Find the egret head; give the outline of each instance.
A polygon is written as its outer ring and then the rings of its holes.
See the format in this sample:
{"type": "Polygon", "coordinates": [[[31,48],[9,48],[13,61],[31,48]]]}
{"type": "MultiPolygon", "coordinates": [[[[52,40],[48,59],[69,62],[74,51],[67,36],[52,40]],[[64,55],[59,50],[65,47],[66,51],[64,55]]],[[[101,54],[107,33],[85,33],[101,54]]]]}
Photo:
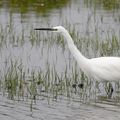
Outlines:
{"type": "Polygon", "coordinates": [[[52,28],[55,30],[57,30],[55,31],[61,33],[65,31],[65,28],[61,26],[57,26],[52,28]]]}
{"type": "Polygon", "coordinates": [[[65,31],[65,28],[61,26],[55,26],[57,27],[47,28],[36,28],[33,30],[43,30],[56,32],[61,33],[65,31]]]}

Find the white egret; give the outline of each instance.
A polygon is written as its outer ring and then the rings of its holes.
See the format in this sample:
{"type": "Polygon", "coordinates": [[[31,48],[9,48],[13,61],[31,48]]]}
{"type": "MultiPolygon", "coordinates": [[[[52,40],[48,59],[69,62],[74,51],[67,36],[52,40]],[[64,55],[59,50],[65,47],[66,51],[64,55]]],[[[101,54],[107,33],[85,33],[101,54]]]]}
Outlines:
{"type": "MultiPolygon", "coordinates": [[[[64,27],[60,26],[55,26],[57,27],[49,28],[35,28],[35,30],[47,30],[57,32],[62,34],[67,42],[68,46],[69,49],[71,53],[77,62],[82,71],[90,78],[95,79],[93,80],[104,81],[116,81],[120,80],[120,57],[101,57],[89,59],[82,55],[80,51],[78,50],[73,41],[72,38],[68,32],[64,27]]],[[[111,91],[110,95],[111,97],[112,93],[111,91]]],[[[112,91],[114,90],[110,90],[112,91]]]]}

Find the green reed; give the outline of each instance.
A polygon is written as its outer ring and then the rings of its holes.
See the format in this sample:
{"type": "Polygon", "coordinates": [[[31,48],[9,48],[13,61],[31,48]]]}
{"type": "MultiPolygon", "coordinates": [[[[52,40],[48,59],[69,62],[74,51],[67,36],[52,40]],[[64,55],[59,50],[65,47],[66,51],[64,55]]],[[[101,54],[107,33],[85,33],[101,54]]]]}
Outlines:
{"type": "MultiPolygon", "coordinates": [[[[48,102],[49,103],[51,99],[53,100],[57,100],[60,98],[64,97],[70,99],[78,100],[81,101],[86,102],[97,99],[98,85],[93,81],[88,79],[85,75],[79,68],[77,64],[71,56],[71,53],[70,55],[71,59],[66,59],[69,64],[69,66],[66,62],[65,70],[63,70],[60,74],[58,71],[55,64],[51,67],[49,61],[46,65],[46,69],[44,70],[41,69],[37,70],[32,70],[32,71],[28,68],[26,71],[23,65],[21,60],[17,60],[9,59],[8,57],[8,67],[6,67],[2,72],[5,74],[0,74],[0,89],[4,96],[6,96],[10,99],[15,100],[27,100],[27,101],[31,100],[30,105],[31,111],[36,101],[42,97],[47,98],[48,102]],[[81,82],[84,86],[85,87],[81,88],[80,87],[81,82]]],[[[7,26],[4,30],[1,25],[0,32],[0,50],[1,52],[4,47],[9,47],[10,44],[14,47],[23,47],[26,42],[30,43],[32,47],[42,47],[41,52],[41,54],[43,54],[44,46],[47,46],[48,50],[49,51],[53,46],[54,45],[60,46],[62,49],[63,55],[65,51],[66,51],[67,47],[64,41],[65,41],[64,38],[59,35],[55,35],[54,33],[46,33],[48,34],[33,31],[33,27],[27,34],[27,38],[25,30],[22,30],[20,34],[16,34],[15,31],[11,30],[11,27],[7,26]]],[[[78,48],[85,56],[89,58],[101,56],[119,56],[120,54],[120,40],[115,34],[115,32],[111,32],[111,37],[109,32],[105,38],[101,40],[101,37],[96,33],[98,35],[92,36],[81,36],[81,35],[73,26],[69,26],[69,30],[71,35],[73,38],[75,44],[78,48]]],[[[115,87],[118,91],[119,89],[119,84],[115,87]]],[[[119,101],[119,97],[117,96],[115,101],[119,101]]],[[[104,87],[107,89],[107,86],[104,87]]]]}

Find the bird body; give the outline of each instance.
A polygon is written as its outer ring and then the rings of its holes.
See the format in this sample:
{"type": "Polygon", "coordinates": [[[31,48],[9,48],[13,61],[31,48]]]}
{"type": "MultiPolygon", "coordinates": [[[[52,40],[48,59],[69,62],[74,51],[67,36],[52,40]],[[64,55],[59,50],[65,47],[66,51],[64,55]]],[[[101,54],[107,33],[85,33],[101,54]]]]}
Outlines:
{"type": "Polygon", "coordinates": [[[90,59],[91,69],[92,74],[94,79],[97,80],[98,80],[101,81],[99,80],[106,81],[104,80],[109,81],[116,81],[120,80],[120,58],[118,57],[100,57],[98,58],[94,58],[90,59]]]}
{"type": "Polygon", "coordinates": [[[55,26],[57,27],[49,28],[37,28],[34,30],[47,30],[60,33],[64,36],[65,40],[67,41],[68,47],[71,53],[77,62],[82,71],[90,78],[91,78],[98,81],[116,81],[120,80],[120,58],[118,57],[101,57],[89,59],[82,55],[80,51],[78,50],[73,41],[70,35],[66,29],[64,27],[60,26],[55,26]]]}

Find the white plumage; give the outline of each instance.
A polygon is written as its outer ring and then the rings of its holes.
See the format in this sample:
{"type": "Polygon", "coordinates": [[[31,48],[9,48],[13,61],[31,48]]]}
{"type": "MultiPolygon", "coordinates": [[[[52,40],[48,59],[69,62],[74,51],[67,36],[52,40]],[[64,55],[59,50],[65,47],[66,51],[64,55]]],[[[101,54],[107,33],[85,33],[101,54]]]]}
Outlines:
{"type": "Polygon", "coordinates": [[[91,68],[93,69],[91,69],[92,73],[91,73],[93,76],[93,78],[100,81],[101,80],[106,81],[104,80],[111,81],[116,81],[120,80],[120,58],[118,57],[99,57],[101,58],[96,58],[90,59],[91,68]]]}
{"type": "Polygon", "coordinates": [[[74,44],[74,43],[70,35],[66,29],[64,27],[60,26],[55,26],[57,27],[49,28],[37,28],[34,30],[48,30],[60,33],[64,36],[66,41],[67,41],[68,47],[71,53],[76,60],[79,65],[79,66],[82,70],[89,78],[93,78],[94,80],[103,81],[116,81],[120,80],[120,58],[118,57],[102,57],[89,59],[83,56],[81,53],[74,44]]]}

